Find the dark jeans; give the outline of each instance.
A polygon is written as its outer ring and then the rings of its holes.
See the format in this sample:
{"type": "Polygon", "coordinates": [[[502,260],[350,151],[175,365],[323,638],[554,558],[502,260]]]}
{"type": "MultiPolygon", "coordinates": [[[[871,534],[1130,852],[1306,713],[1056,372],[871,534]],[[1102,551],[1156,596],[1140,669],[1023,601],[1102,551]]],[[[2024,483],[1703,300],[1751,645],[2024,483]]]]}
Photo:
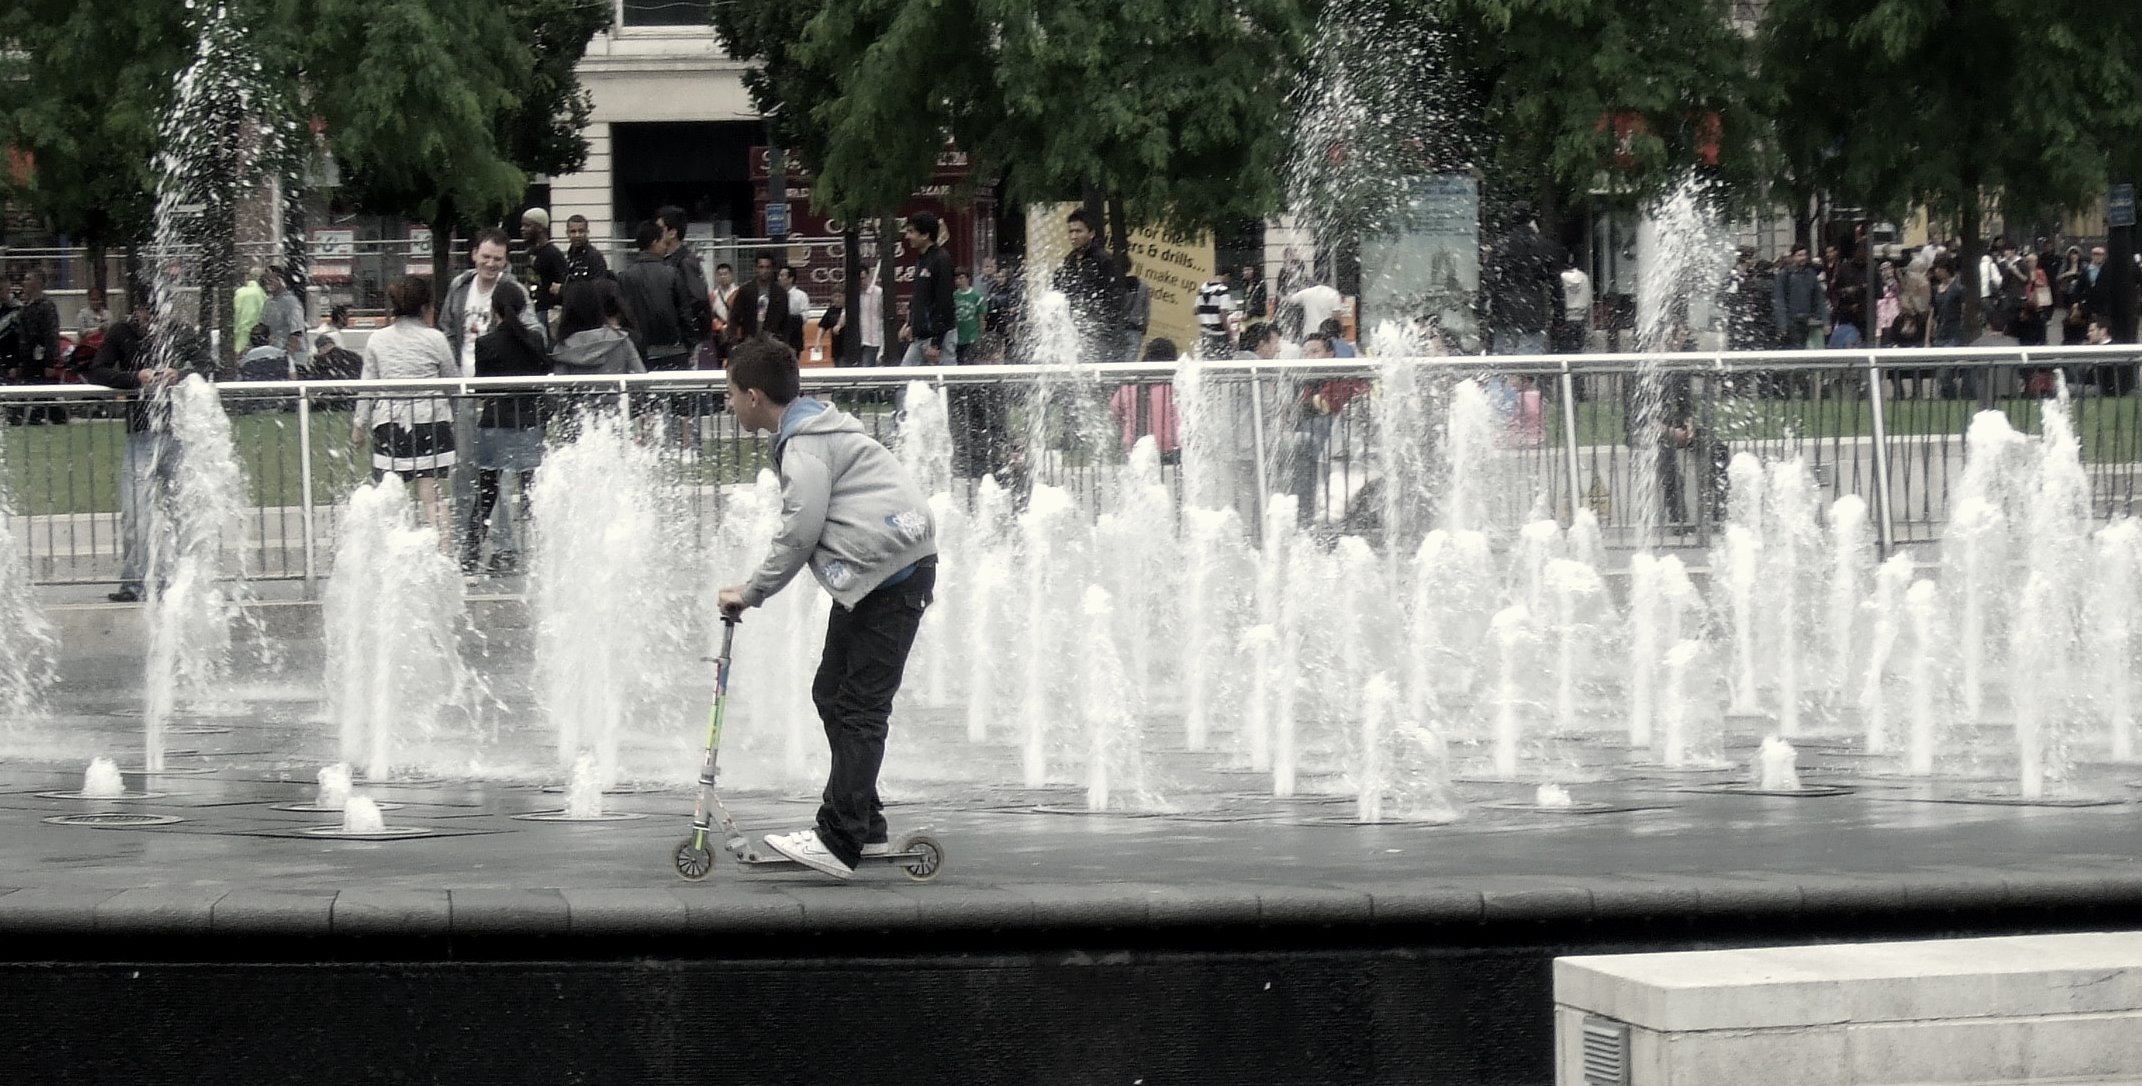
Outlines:
{"type": "MultiPolygon", "coordinates": [[[[463,544],[462,563],[465,570],[472,571],[477,567],[482,546],[491,526],[491,517],[502,494],[504,470],[479,469],[475,502],[471,508],[463,544]]],[[[525,544],[534,476],[534,471],[517,472],[519,485],[513,525],[515,544],[525,544]]],[[[493,562],[512,562],[511,551],[493,550],[493,562]]]]}
{"type": "Polygon", "coordinates": [[[1658,461],[1658,476],[1665,523],[1669,525],[1689,524],[1681,462],[1683,456],[1695,457],[1698,469],[1705,472],[1702,495],[1704,519],[1714,524],[1723,520],[1728,493],[1730,453],[1725,443],[1712,440],[1700,431],[1688,446],[1676,446],[1670,443],[1661,443],[1658,461]]]}
{"type": "Polygon", "coordinates": [[[883,759],[890,712],[925,610],[932,600],[936,576],[936,557],[925,558],[905,582],[871,592],[850,609],[835,604],[831,610],[821,663],[812,687],[812,697],[825,728],[831,754],[831,767],[816,825],[821,840],[830,852],[853,868],[866,842],[886,840],[888,832],[877,790],[877,778],[883,759]]]}

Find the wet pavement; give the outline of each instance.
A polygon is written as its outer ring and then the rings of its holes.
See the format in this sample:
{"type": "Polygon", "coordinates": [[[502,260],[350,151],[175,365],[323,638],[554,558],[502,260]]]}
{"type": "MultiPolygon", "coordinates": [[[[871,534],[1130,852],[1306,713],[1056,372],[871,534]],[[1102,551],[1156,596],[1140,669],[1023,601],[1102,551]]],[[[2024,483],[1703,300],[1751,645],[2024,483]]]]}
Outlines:
{"type": "MultiPolygon", "coordinates": [[[[926,828],[945,848],[944,869],[925,885],[888,866],[866,867],[848,887],[800,870],[740,870],[724,854],[705,883],[684,883],[671,870],[671,850],[687,829],[693,795],[679,786],[606,796],[604,810],[646,817],[598,824],[516,820],[562,807],[555,782],[443,780],[359,784],[360,791],[388,804],[387,826],[426,831],[397,841],[321,839],[305,831],[338,822],[335,815],[276,809],[315,798],[308,750],[289,718],[269,713],[182,722],[181,728],[230,730],[170,736],[167,776],[125,775],[127,787],[161,794],[125,801],[48,798],[37,793],[80,788],[80,765],[15,756],[0,760],[0,872],[0,927],[50,925],[71,909],[86,923],[135,910],[220,924],[255,923],[278,911],[327,926],[365,901],[397,901],[397,923],[474,921],[487,894],[520,923],[566,927],[717,915],[752,924],[900,924],[918,917],[1017,925],[1091,921],[1163,923],[1169,918],[1458,919],[1508,912],[1575,915],[1730,908],[1767,912],[1838,906],[1999,904],[2058,894],[2131,896],[2142,887],[2142,836],[2136,832],[2135,767],[2086,767],[2066,792],[2043,806],[2007,802],[1994,782],[1915,783],[1878,775],[1885,761],[1855,754],[1848,743],[1807,751],[1805,797],[1735,792],[1743,771],[1675,772],[1618,762],[1619,753],[1600,746],[1592,782],[1569,785],[1575,808],[1536,809],[1530,784],[1461,781],[1452,787],[1456,818],[1444,824],[1357,825],[1351,797],[1311,795],[1283,801],[1253,794],[1260,777],[1204,771],[1212,790],[1183,793],[1180,814],[1082,813],[1083,792],[915,783],[887,788],[895,837],[926,828]],[[51,817],[97,813],[163,816],[165,824],[120,829],[51,824],[51,817]]],[[[815,802],[807,795],[760,789],[726,796],[740,823],[755,834],[807,825],[815,802]]],[[[76,733],[105,731],[116,750],[139,724],[122,709],[70,718],[76,733]]]]}

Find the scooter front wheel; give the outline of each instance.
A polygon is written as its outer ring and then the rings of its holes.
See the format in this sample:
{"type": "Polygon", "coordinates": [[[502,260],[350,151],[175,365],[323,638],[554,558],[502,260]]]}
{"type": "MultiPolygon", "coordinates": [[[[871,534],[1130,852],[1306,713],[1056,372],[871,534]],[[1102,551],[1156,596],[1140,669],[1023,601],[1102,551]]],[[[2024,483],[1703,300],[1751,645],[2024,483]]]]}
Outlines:
{"type": "Polygon", "coordinates": [[[714,865],[712,849],[694,843],[694,838],[688,837],[679,843],[673,853],[674,865],[679,876],[688,881],[702,881],[710,875],[714,865]]]}

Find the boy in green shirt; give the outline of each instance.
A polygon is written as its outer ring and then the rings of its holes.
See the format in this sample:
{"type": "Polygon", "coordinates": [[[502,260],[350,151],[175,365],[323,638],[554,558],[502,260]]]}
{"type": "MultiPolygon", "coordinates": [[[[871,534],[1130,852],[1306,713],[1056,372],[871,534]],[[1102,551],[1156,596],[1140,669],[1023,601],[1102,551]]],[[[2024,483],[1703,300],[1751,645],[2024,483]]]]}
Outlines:
{"type": "Polygon", "coordinates": [[[969,345],[976,344],[980,341],[982,323],[986,310],[985,295],[973,287],[971,276],[967,268],[958,268],[955,273],[954,307],[957,331],[958,354],[967,354],[971,349],[969,345]]]}

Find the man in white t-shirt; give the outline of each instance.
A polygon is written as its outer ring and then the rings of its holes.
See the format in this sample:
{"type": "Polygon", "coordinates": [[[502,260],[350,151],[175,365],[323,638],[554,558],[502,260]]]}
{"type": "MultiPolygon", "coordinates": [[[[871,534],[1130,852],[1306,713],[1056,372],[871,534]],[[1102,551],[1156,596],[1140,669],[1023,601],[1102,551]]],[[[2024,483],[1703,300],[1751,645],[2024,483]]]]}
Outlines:
{"type": "Polygon", "coordinates": [[[883,351],[884,326],[883,313],[883,291],[877,281],[877,268],[872,266],[865,269],[863,284],[859,298],[859,333],[862,350],[861,366],[872,367],[880,365],[883,351]]]}
{"type": "MultiPolygon", "coordinates": [[[[474,375],[475,343],[490,327],[492,318],[492,296],[499,282],[513,279],[507,270],[507,239],[502,231],[490,229],[478,233],[471,247],[472,269],[459,274],[448,287],[437,327],[447,337],[465,376],[474,375]]],[[[524,311],[526,322],[542,334],[531,309],[524,311]]]]}
{"type": "Polygon", "coordinates": [[[1572,262],[1560,274],[1563,306],[1551,333],[1551,346],[1554,353],[1582,353],[1589,327],[1593,297],[1590,276],[1572,262]]]}
{"type": "Polygon", "coordinates": [[[1286,302],[1300,309],[1302,316],[1302,327],[1306,333],[1320,329],[1325,321],[1334,315],[1343,303],[1343,297],[1334,287],[1321,283],[1313,283],[1288,295],[1286,302]]]}

